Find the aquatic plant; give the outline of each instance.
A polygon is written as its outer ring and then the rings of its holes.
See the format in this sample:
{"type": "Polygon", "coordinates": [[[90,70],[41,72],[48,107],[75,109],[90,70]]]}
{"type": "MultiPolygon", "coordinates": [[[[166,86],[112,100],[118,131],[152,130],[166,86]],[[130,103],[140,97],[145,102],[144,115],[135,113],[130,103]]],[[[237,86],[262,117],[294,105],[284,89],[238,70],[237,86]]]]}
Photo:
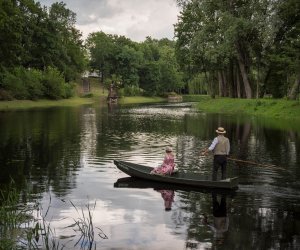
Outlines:
{"type": "Polygon", "coordinates": [[[81,250],[82,249],[86,249],[90,250],[94,248],[95,250],[96,248],[95,235],[95,228],[98,229],[98,236],[103,239],[108,239],[107,235],[98,227],[94,227],[93,222],[93,218],[92,213],[94,210],[96,206],[96,200],[94,203],[92,209],[88,203],[86,206],[87,212],[85,213],[83,208],[79,211],[75,205],[70,201],[72,205],[75,209],[77,212],[79,216],[77,219],[73,219],[75,223],[69,226],[70,227],[76,227],[77,229],[78,230],[74,229],[74,231],[79,231],[81,232],[81,236],[74,246],[76,246],[80,243],[81,250]]]}
{"type": "MultiPolygon", "coordinates": [[[[47,221],[47,216],[50,209],[52,200],[50,195],[49,203],[44,214],[42,205],[37,201],[31,204],[23,204],[20,201],[20,194],[14,186],[14,182],[13,181],[7,190],[0,190],[0,249],[34,249],[61,250],[65,248],[64,244],[62,244],[56,236],[55,231],[52,227],[51,222],[47,221]]],[[[99,227],[95,227],[93,223],[93,212],[96,205],[96,200],[91,208],[90,204],[85,205],[86,211],[82,208],[80,211],[71,200],[72,205],[80,216],[76,219],[72,218],[76,222],[67,227],[72,227],[76,233],[79,233],[79,239],[74,246],[75,247],[80,245],[80,249],[96,249],[96,243],[95,238],[96,232],[99,237],[103,239],[108,239],[107,235],[99,227]]]]}

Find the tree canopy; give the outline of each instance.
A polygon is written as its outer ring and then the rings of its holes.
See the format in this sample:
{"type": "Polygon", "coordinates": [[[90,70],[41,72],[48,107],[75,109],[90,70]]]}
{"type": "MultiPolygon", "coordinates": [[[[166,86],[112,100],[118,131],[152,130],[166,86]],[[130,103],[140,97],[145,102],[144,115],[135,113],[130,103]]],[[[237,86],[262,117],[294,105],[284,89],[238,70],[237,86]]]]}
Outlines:
{"type": "MultiPolygon", "coordinates": [[[[13,75],[18,78],[19,86],[28,90],[30,87],[26,85],[24,73],[29,77],[35,78],[35,73],[27,73],[27,71],[33,70],[39,70],[47,75],[46,70],[51,68],[60,80],[60,74],[63,80],[61,88],[65,83],[75,79],[85,69],[86,61],[85,51],[81,37],[81,33],[75,28],[76,14],[67,8],[63,2],[58,2],[53,4],[48,8],[40,6],[40,3],[33,0],[0,0],[0,91],[8,90],[10,95],[15,98],[37,98],[26,94],[14,93],[18,90],[12,87],[16,82],[9,82],[8,79],[13,75]]],[[[60,94],[57,98],[65,96],[60,94]]],[[[39,90],[43,92],[44,88],[39,90]]],[[[31,81],[35,82],[36,78],[31,81]]],[[[40,94],[45,97],[46,95],[40,94]]]]}
{"type": "Polygon", "coordinates": [[[115,80],[112,78],[117,78],[121,87],[125,90],[126,94],[131,94],[161,95],[167,92],[180,92],[184,88],[184,84],[182,80],[181,73],[175,57],[175,42],[165,38],[160,40],[154,39],[147,37],[144,42],[138,43],[131,40],[123,36],[112,35],[101,32],[94,32],[89,35],[86,42],[86,46],[89,52],[90,58],[90,65],[92,69],[97,70],[101,73],[102,82],[108,84],[115,80]]]}
{"type": "Polygon", "coordinates": [[[177,0],[178,5],[182,8],[178,22],[175,26],[176,46],[176,55],[181,68],[190,81],[202,73],[206,80],[211,95],[217,94],[223,96],[251,98],[269,93],[276,97],[281,97],[285,95],[291,98],[295,98],[295,90],[299,85],[299,33],[299,23],[300,3],[296,0],[277,0],[273,1],[265,0],[251,0],[247,1],[235,0],[226,1],[218,0],[214,1],[206,0],[177,0]]]}

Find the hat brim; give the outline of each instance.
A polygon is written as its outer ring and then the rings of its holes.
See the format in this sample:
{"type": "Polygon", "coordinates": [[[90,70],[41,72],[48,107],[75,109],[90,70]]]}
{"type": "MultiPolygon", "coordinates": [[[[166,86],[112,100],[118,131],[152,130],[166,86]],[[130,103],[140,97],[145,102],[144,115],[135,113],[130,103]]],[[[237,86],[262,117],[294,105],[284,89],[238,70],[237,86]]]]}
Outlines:
{"type": "Polygon", "coordinates": [[[217,133],[220,134],[225,134],[227,132],[225,130],[223,131],[216,130],[217,133]]]}

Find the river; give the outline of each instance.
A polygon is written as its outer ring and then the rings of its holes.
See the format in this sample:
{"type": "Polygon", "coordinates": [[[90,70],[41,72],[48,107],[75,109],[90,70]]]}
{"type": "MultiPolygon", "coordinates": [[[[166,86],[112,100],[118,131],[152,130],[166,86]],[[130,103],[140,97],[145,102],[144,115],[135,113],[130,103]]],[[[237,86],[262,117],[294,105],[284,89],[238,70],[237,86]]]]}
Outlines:
{"type": "Polygon", "coordinates": [[[207,114],[190,107],[190,103],[179,104],[151,104],[103,107],[95,105],[90,106],[36,109],[21,111],[0,112],[0,155],[1,171],[0,182],[2,188],[7,186],[12,178],[15,182],[22,198],[21,203],[29,205],[38,203],[40,208],[34,216],[45,221],[52,231],[52,239],[65,249],[89,249],[92,234],[93,247],[99,249],[300,249],[300,124],[259,118],[240,114],[231,115],[215,114],[207,114]],[[227,177],[239,176],[239,188],[234,192],[213,192],[204,189],[199,191],[160,189],[145,186],[141,183],[128,184],[124,178],[129,176],[117,169],[113,162],[116,159],[152,166],[157,166],[162,163],[165,146],[173,146],[177,166],[180,171],[200,172],[206,175],[211,173],[212,157],[199,156],[200,150],[208,146],[216,135],[215,131],[218,126],[223,126],[231,143],[231,157],[251,163],[228,161],[227,177]],[[78,227],[78,222],[87,223],[94,229],[85,238],[78,227]]]}

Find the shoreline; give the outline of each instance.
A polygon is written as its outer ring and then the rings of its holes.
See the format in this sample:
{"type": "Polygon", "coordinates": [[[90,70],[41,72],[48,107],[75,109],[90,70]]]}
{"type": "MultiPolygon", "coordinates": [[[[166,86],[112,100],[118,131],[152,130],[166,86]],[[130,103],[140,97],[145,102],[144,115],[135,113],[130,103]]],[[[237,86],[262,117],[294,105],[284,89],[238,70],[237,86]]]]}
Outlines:
{"type": "MultiPolygon", "coordinates": [[[[226,114],[235,114],[252,115],[257,117],[282,119],[287,120],[295,120],[300,122],[300,103],[299,101],[280,99],[243,99],[219,97],[213,99],[205,95],[183,95],[183,102],[196,102],[195,107],[199,110],[207,113],[226,114]]],[[[0,101],[0,111],[5,111],[24,110],[34,108],[61,107],[68,107],[84,105],[91,105],[97,103],[106,103],[106,96],[98,94],[88,98],[77,96],[69,99],[53,100],[39,100],[35,101],[27,100],[0,101]]],[[[130,104],[164,102],[167,100],[161,97],[152,97],[135,96],[131,97],[125,97],[119,99],[119,105],[130,104]]]]}
{"type": "Polygon", "coordinates": [[[270,118],[282,119],[287,120],[295,120],[300,122],[300,103],[298,100],[272,99],[261,98],[259,99],[242,99],[222,97],[218,97],[213,99],[208,96],[198,96],[188,95],[183,97],[184,102],[197,102],[196,107],[198,110],[203,111],[208,113],[229,114],[235,114],[252,115],[257,117],[270,118]]]}
{"type": "MultiPolygon", "coordinates": [[[[61,107],[72,107],[84,105],[92,105],[98,103],[106,103],[106,96],[101,96],[97,95],[89,98],[85,97],[73,97],[68,99],[54,100],[49,100],[43,99],[34,101],[30,100],[20,100],[4,101],[0,101],[0,112],[22,110],[37,108],[61,107]]],[[[124,97],[119,100],[119,105],[129,104],[148,103],[163,102],[167,100],[165,98],[157,97],[147,97],[135,96],[133,97],[124,97]]]]}

